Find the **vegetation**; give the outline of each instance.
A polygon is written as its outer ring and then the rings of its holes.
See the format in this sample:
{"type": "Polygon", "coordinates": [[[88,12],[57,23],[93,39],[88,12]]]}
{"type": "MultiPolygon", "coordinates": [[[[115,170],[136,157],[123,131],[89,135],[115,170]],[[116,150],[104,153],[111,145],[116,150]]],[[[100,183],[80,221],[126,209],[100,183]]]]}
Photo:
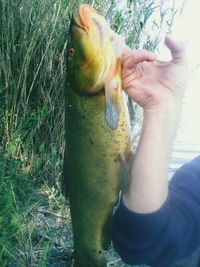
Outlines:
{"type": "MultiPolygon", "coordinates": [[[[65,89],[65,50],[67,43],[67,33],[71,11],[82,1],[64,0],[0,0],[0,266],[54,266],[55,261],[60,267],[70,263],[73,246],[68,203],[62,196],[60,192],[59,181],[62,171],[62,164],[64,145],[64,108],[63,93],[65,89]]],[[[175,1],[130,0],[123,4],[119,1],[111,0],[100,1],[96,0],[83,1],[96,7],[107,19],[113,29],[124,36],[128,45],[134,48],[143,46],[154,51],[161,40],[162,31],[157,29],[171,30],[174,18],[183,9],[175,7],[175,1]],[[149,28],[157,33],[149,35],[149,28]]],[[[112,250],[108,254],[109,266],[125,266],[112,250]]],[[[133,105],[133,124],[141,120],[141,113],[136,105],[133,105]]]]}

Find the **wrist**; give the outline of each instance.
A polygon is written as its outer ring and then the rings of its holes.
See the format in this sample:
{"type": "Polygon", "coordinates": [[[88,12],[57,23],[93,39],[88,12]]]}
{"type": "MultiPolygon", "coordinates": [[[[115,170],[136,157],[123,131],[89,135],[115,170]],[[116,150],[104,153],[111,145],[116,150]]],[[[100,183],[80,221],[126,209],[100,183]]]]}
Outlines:
{"type": "Polygon", "coordinates": [[[181,112],[181,106],[178,108],[170,109],[162,108],[150,110],[144,109],[144,117],[141,135],[132,166],[128,190],[123,195],[124,204],[131,210],[136,212],[145,213],[152,212],[160,208],[166,199],[168,192],[168,182],[167,178],[170,159],[180,116],[181,112]]]}
{"type": "Polygon", "coordinates": [[[182,103],[174,105],[173,104],[169,105],[163,105],[159,107],[149,108],[144,108],[143,117],[143,129],[144,127],[146,128],[151,127],[152,123],[156,128],[159,129],[159,127],[167,128],[170,130],[173,126],[173,128],[177,128],[178,125],[180,120],[182,107],[182,103]]]}
{"type": "Polygon", "coordinates": [[[182,102],[183,100],[182,98],[178,99],[177,98],[173,98],[154,105],[149,105],[143,106],[144,113],[152,113],[169,114],[173,114],[181,110],[182,106],[182,102]]]}

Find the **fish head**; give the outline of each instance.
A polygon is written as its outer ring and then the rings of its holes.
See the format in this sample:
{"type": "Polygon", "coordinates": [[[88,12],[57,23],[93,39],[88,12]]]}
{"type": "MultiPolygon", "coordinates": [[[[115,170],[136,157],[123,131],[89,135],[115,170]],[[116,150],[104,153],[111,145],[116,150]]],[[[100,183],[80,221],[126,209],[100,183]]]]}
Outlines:
{"type": "Polygon", "coordinates": [[[74,13],[70,25],[68,46],[67,47],[67,76],[70,87],[78,93],[88,95],[95,95],[101,91],[105,91],[106,103],[106,119],[109,125],[113,129],[117,127],[117,122],[119,118],[120,110],[118,99],[121,92],[121,56],[124,43],[120,37],[110,28],[104,17],[99,14],[94,8],[86,4],[81,4],[78,9],[74,13]]]}
{"type": "Polygon", "coordinates": [[[78,9],[74,13],[70,25],[68,46],[67,49],[67,66],[68,74],[70,81],[70,87],[72,86],[74,90],[81,92],[79,93],[91,94],[96,93],[104,87],[96,86],[96,82],[101,71],[102,63],[101,39],[100,41],[101,35],[100,31],[106,23],[105,19],[98,14],[97,11],[90,6],[85,4],[81,4],[78,9]],[[96,21],[101,21],[97,27],[96,21]]]}

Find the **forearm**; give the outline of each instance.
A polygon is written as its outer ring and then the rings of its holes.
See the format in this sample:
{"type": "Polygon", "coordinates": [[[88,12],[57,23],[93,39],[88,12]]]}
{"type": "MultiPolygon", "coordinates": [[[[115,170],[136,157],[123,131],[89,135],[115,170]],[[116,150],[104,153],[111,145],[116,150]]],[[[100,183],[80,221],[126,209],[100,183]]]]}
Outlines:
{"type": "Polygon", "coordinates": [[[177,107],[168,111],[145,111],[142,129],[141,136],[134,160],[132,165],[129,189],[123,196],[124,204],[131,210],[141,213],[146,213],[155,211],[161,207],[167,197],[168,191],[168,168],[176,131],[180,116],[181,107],[177,107]]]}

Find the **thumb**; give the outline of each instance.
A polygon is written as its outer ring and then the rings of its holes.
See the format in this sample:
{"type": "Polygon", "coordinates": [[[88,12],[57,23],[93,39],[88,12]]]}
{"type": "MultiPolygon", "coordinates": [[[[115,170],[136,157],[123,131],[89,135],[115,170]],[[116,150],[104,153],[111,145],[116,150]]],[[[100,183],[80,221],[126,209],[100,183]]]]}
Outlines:
{"type": "Polygon", "coordinates": [[[170,36],[166,36],[165,39],[165,44],[169,49],[171,53],[172,59],[175,61],[182,62],[186,60],[186,51],[184,43],[180,41],[175,40],[171,37],[170,36]]]}

